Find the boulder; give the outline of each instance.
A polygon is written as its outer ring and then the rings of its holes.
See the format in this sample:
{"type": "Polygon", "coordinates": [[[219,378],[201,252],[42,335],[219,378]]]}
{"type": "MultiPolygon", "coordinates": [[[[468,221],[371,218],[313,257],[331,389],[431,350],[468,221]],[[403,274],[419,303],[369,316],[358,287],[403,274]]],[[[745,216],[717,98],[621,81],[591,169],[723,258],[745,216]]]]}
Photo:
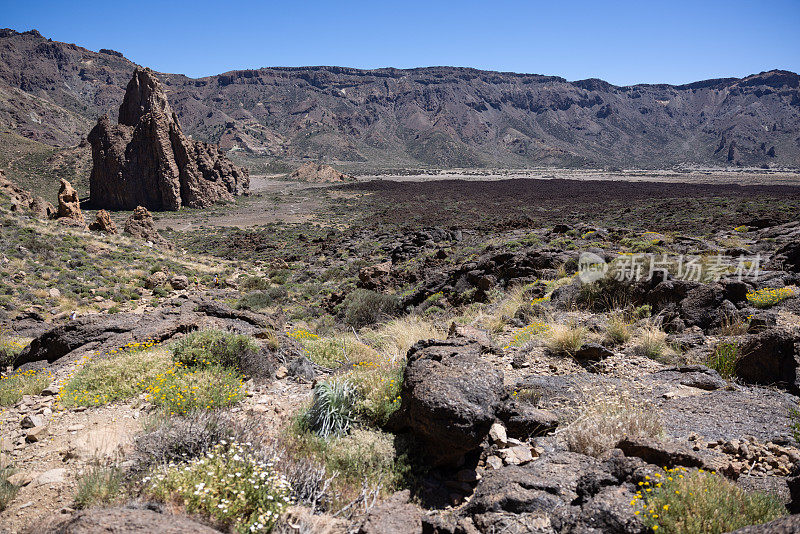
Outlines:
{"type": "Polygon", "coordinates": [[[167,274],[158,270],[157,272],[151,274],[145,281],[145,287],[152,290],[159,287],[163,287],[167,282],[167,274]]]}
{"type": "Polygon", "coordinates": [[[788,331],[776,329],[770,329],[755,335],[750,335],[739,345],[739,354],[734,367],[736,376],[748,383],[763,385],[776,385],[793,391],[797,390],[797,376],[795,354],[795,336],[788,331]]]}
{"type": "Polygon", "coordinates": [[[126,222],[124,228],[125,233],[142,240],[151,242],[156,245],[171,249],[172,245],[163,238],[156,229],[153,222],[152,216],[148,210],[142,206],[137,206],[126,222]]]}
{"type": "Polygon", "coordinates": [[[699,468],[711,471],[725,471],[728,466],[728,461],[722,457],[717,458],[701,454],[677,442],[661,440],[653,438],[625,438],[617,446],[627,457],[635,457],[653,465],[672,468],[676,467],[699,468]]]}
{"type": "Polygon", "coordinates": [[[16,213],[29,213],[38,218],[43,219],[49,219],[54,217],[56,213],[55,208],[51,204],[40,197],[32,195],[31,193],[19,187],[7,179],[1,169],[0,172],[0,195],[8,197],[10,205],[9,206],[10,211],[16,213]]]}
{"type": "Polygon", "coordinates": [[[520,439],[526,439],[532,436],[541,436],[553,431],[558,427],[559,421],[558,417],[550,411],[538,408],[529,403],[515,399],[510,399],[497,410],[497,417],[504,423],[508,436],[520,439]]]}
{"type": "Polygon", "coordinates": [[[776,253],[786,269],[795,272],[800,272],[800,242],[793,240],[778,249],[776,253]]]}
{"type": "MultiPolygon", "coordinates": [[[[50,329],[32,340],[15,361],[15,367],[45,361],[52,363],[77,351],[95,350],[100,353],[122,347],[131,342],[164,341],[178,335],[202,328],[214,328],[251,334],[266,327],[276,332],[282,331],[282,320],[280,315],[272,316],[241,310],[235,310],[222,303],[214,302],[203,297],[183,295],[165,302],[152,312],[142,314],[132,313],[122,313],[111,315],[88,315],[50,329]]],[[[283,342],[288,343],[289,338],[284,336],[283,342]]]]}
{"type": "Polygon", "coordinates": [[[58,525],[49,526],[47,531],[57,534],[94,534],[102,532],[113,532],[131,534],[181,534],[189,532],[197,534],[220,534],[217,530],[196,522],[184,516],[160,513],[147,509],[120,508],[93,508],[77,513],[67,520],[58,525]]]}
{"type": "Polygon", "coordinates": [[[388,261],[382,263],[362,268],[359,272],[359,287],[372,290],[377,289],[387,284],[390,280],[390,276],[392,265],[392,261],[388,261]]]}
{"type": "Polygon", "coordinates": [[[108,211],[102,209],[97,212],[95,221],[88,226],[91,231],[102,232],[110,235],[117,234],[117,230],[116,226],[112,220],[108,211]]]}
{"type": "Polygon", "coordinates": [[[791,513],[796,514],[800,513],[800,464],[796,464],[793,468],[787,479],[787,484],[790,495],[790,501],[787,505],[787,508],[791,513]]]}
{"type": "Polygon", "coordinates": [[[85,226],[85,220],[80,207],[80,201],[77,192],[67,180],[62,179],[58,196],[58,209],[56,215],[56,219],[66,219],[66,222],[70,222],[81,226],[85,226]]]}
{"type": "Polygon", "coordinates": [[[187,276],[183,275],[174,275],[168,280],[173,289],[178,290],[184,290],[188,289],[189,285],[189,280],[187,276]]]}
{"type": "Polygon", "coordinates": [[[465,454],[478,448],[487,436],[495,418],[495,410],[500,404],[503,385],[503,375],[483,359],[481,345],[463,338],[452,338],[445,341],[420,341],[410,349],[401,390],[401,407],[396,418],[402,427],[408,428],[425,447],[431,463],[435,465],[453,465],[458,463],[465,454]]]}
{"type": "Polygon", "coordinates": [[[579,361],[591,361],[596,362],[611,356],[614,354],[611,350],[597,343],[585,343],[574,354],[575,359],[579,361]]]}
{"type": "Polygon", "coordinates": [[[290,178],[304,181],[317,183],[338,182],[351,181],[355,179],[351,175],[344,174],[338,171],[330,165],[320,164],[312,162],[307,162],[290,174],[290,178]]]}
{"type": "Polygon", "coordinates": [[[246,193],[250,185],[247,171],[236,166],[224,155],[219,147],[186,137],[171,107],[161,84],[152,70],[137,67],[128,85],[119,113],[118,124],[113,124],[107,115],[102,116],[88,136],[92,149],[93,168],[90,179],[90,199],[94,206],[108,209],[129,210],[142,206],[154,210],[177,210],[182,207],[203,208],[219,201],[232,201],[235,195],[246,193]]]}

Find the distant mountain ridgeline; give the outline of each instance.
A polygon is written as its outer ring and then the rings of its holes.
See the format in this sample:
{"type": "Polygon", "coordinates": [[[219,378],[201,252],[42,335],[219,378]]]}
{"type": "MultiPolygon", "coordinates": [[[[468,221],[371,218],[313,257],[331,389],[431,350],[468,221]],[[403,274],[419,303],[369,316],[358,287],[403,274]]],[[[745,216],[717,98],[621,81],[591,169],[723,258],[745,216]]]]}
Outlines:
{"type": "MultiPolygon", "coordinates": [[[[386,167],[429,166],[441,167],[610,166],[654,168],[682,165],[800,167],[800,75],[785,71],[771,71],[742,78],[708,80],[680,86],[642,85],[619,87],[597,79],[569,82],[560,77],[496,72],[448,67],[364,70],[336,67],[297,67],[235,71],[195,80],[179,74],[159,74],[169,99],[186,133],[229,149],[236,147],[248,155],[293,160],[312,159],[342,162],[373,162],[386,167]]],[[[77,46],[48,40],[35,31],[0,30],[0,131],[9,131],[51,146],[77,146],[103,112],[115,116],[135,65],[113,50],[93,52],[77,46]]]]}

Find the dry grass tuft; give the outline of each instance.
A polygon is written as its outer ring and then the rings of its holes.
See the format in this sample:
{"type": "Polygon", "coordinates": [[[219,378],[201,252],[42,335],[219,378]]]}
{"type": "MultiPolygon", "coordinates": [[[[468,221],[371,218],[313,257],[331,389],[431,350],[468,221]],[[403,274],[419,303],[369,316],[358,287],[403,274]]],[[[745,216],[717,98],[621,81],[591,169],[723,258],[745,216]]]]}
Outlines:
{"type": "Polygon", "coordinates": [[[587,329],[584,327],[566,324],[551,324],[546,335],[546,344],[550,351],[557,355],[573,356],[583,344],[587,334],[587,329]]]}
{"type": "Polygon", "coordinates": [[[662,426],[652,409],[648,409],[634,402],[627,393],[615,392],[604,392],[591,399],[578,419],[565,428],[561,433],[566,441],[568,448],[572,451],[596,457],[613,448],[625,437],[655,437],[662,433],[662,426]]]}
{"type": "Polygon", "coordinates": [[[608,315],[608,325],[605,334],[605,339],[610,343],[616,345],[621,345],[627,343],[631,338],[633,334],[631,323],[622,312],[614,312],[608,315]]]}
{"type": "Polygon", "coordinates": [[[651,323],[637,330],[635,338],[635,349],[636,353],[654,360],[662,362],[666,362],[675,356],[675,352],[666,341],[667,335],[657,324],[651,323]]]}

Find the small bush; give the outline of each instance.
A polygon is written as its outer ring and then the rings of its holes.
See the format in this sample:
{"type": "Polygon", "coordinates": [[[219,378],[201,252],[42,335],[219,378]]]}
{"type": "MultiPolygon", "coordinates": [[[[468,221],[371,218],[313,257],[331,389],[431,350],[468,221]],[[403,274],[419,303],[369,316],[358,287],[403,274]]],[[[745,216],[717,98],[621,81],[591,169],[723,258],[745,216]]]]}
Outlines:
{"type": "Polygon", "coordinates": [[[82,509],[97,505],[105,505],[110,504],[120,497],[123,479],[121,470],[114,466],[90,465],[77,482],[77,493],[75,499],[75,506],[82,509]]]}
{"type": "Polygon", "coordinates": [[[338,473],[343,477],[354,482],[361,482],[366,476],[376,483],[391,484],[396,477],[395,468],[396,454],[392,435],[378,431],[363,429],[354,429],[351,434],[331,440],[324,445],[324,454],[326,465],[330,471],[338,473]]]}
{"type": "Polygon", "coordinates": [[[786,509],[777,498],[760,492],[748,492],[718,475],[700,470],[691,472],[683,467],[665,469],[663,473],[657,473],[650,480],[641,483],[642,488],[630,504],[636,508],[635,514],[642,517],[646,526],[656,532],[660,529],[669,534],[719,534],[733,531],[746,526],[757,525],[771,521],[786,514],[786,509]]]}
{"type": "Polygon", "coordinates": [[[231,441],[235,440],[246,441],[249,437],[247,430],[228,416],[221,412],[196,411],[184,416],[159,417],[149,430],[137,438],[134,445],[136,462],[140,472],[154,466],[184,462],[202,455],[223,440],[231,441]]]}
{"type": "Polygon", "coordinates": [[[634,349],[637,354],[658,361],[664,362],[668,361],[670,357],[674,355],[674,352],[667,342],[667,334],[656,325],[649,325],[640,329],[636,336],[634,349]]]}
{"type": "Polygon", "coordinates": [[[191,333],[174,344],[172,348],[173,360],[189,367],[200,366],[224,366],[239,369],[242,355],[246,353],[257,353],[261,349],[252,337],[218,330],[209,329],[191,333]]]}
{"type": "Polygon", "coordinates": [[[738,317],[727,316],[722,318],[720,329],[720,334],[723,336],[734,336],[743,335],[748,332],[751,320],[738,317]]]}
{"type": "Polygon", "coordinates": [[[170,368],[169,356],[165,350],[158,348],[153,350],[113,352],[110,357],[88,361],[75,373],[59,392],[57,400],[60,406],[67,408],[73,408],[77,406],[97,406],[131,398],[145,391],[151,381],[170,368]]]}
{"type": "Polygon", "coordinates": [[[798,292],[798,288],[794,286],[788,286],[781,288],[767,288],[755,291],[748,292],[746,296],[748,303],[757,308],[769,308],[789,298],[797,296],[798,292]]]}
{"type": "Polygon", "coordinates": [[[10,331],[0,325],[0,372],[4,371],[6,367],[13,365],[14,361],[24,348],[24,345],[12,336],[10,331]]]}
{"type": "Polygon", "coordinates": [[[287,290],[283,287],[273,287],[265,290],[248,293],[240,298],[236,305],[237,309],[244,309],[256,311],[263,310],[273,305],[286,299],[287,295],[287,290]]]}
{"type": "Polygon", "coordinates": [[[605,334],[606,341],[614,345],[620,345],[628,342],[632,336],[632,330],[630,322],[626,318],[624,314],[618,312],[614,312],[608,316],[608,325],[605,334]]]}
{"type": "Polygon", "coordinates": [[[512,347],[522,347],[531,341],[535,337],[541,334],[547,334],[549,330],[550,326],[547,324],[539,321],[535,321],[527,326],[516,331],[513,335],[508,344],[503,348],[508,349],[512,347]]]}
{"type": "Polygon", "coordinates": [[[7,481],[9,477],[14,474],[14,470],[9,467],[2,467],[0,470],[0,512],[4,511],[8,505],[14,498],[19,490],[19,487],[16,486],[7,481]]]}
{"type": "Polygon", "coordinates": [[[165,501],[178,501],[191,513],[203,514],[239,533],[269,532],[277,520],[290,504],[290,484],[284,477],[276,473],[273,462],[258,459],[249,445],[235,442],[218,444],[202,456],[181,464],[170,465],[145,480],[147,493],[165,501]]]}
{"type": "Polygon", "coordinates": [[[735,373],[735,363],[739,354],[738,344],[734,342],[723,342],[717,344],[707,363],[709,367],[715,370],[724,378],[729,379],[733,377],[735,373]]]}
{"type": "Polygon", "coordinates": [[[346,323],[351,326],[358,328],[376,323],[385,318],[393,315],[397,312],[399,305],[399,299],[393,295],[387,295],[373,291],[362,289],[356,289],[347,296],[344,303],[344,318],[346,323]]]}
{"type": "Polygon", "coordinates": [[[553,354],[572,356],[578,351],[583,344],[586,333],[586,328],[572,325],[554,324],[547,330],[547,346],[553,354]]]}
{"type": "Polygon", "coordinates": [[[230,406],[239,402],[245,395],[242,376],[235,370],[217,365],[191,368],[183,366],[180,362],[176,362],[171,368],[155,377],[146,387],[147,398],[152,403],[167,410],[171,415],[186,414],[196,410],[207,410],[230,406]]]}
{"type": "Polygon", "coordinates": [[[300,422],[302,427],[325,439],[346,434],[355,421],[356,415],[356,404],[358,400],[358,394],[356,388],[347,380],[335,379],[330,381],[317,384],[314,389],[312,404],[301,417],[300,422]]]}
{"type": "Polygon", "coordinates": [[[0,378],[0,406],[6,406],[13,405],[25,395],[37,395],[52,382],[53,377],[48,369],[38,369],[40,370],[16,371],[4,377],[0,378]]]}
{"type": "Polygon", "coordinates": [[[625,394],[615,393],[599,395],[589,403],[584,412],[578,419],[565,428],[563,435],[570,450],[591,456],[598,456],[615,447],[624,437],[657,437],[662,431],[661,423],[652,411],[636,404],[625,394]]]}

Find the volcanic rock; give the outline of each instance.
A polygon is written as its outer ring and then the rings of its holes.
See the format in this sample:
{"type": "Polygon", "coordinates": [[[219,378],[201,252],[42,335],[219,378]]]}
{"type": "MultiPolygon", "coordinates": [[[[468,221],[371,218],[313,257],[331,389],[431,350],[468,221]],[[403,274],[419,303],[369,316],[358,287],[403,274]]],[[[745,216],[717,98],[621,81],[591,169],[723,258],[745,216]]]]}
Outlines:
{"type": "Polygon", "coordinates": [[[95,221],[88,226],[91,231],[103,232],[112,235],[118,233],[116,226],[112,220],[109,213],[105,210],[98,210],[95,221]]]}
{"type": "Polygon", "coordinates": [[[134,237],[142,239],[167,248],[172,248],[172,245],[165,240],[158,232],[154,226],[152,216],[148,210],[141,206],[139,206],[134,209],[132,216],[126,222],[124,228],[125,233],[129,234],[134,237]]]}
{"type": "Polygon", "coordinates": [[[401,426],[409,428],[419,441],[425,444],[427,453],[433,465],[455,465],[465,454],[478,448],[489,433],[490,427],[495,421],[495,411],[500,403],[500,397],[503,387],[503,375],[480,356],[483,350],[480,344],[461,338],[452,338],[445,341],[420,341],[409,350],[408,361],[401,390],[401,407],[398,417],[402,422],[401,426]]]}
{"type": "Polygon", "coordinates": [[[40,197],[34,196],[29,192],[19,187],[7,179],[1,169],[0,172],[0,194],[8,197],[10,201],[10,211],[18,213],[28,211],[38,218],[45,219],[53,217],[56,212],[55,208],[51,204],[40,197]]]}
{"type": "Polygon", "coordinates": [[[77,192],[68,181],[62,179],[60,189],[58,196],[58,210],[56,216],[57,219],[65,219],[78,225],[85,226],[85,220],[80,208],[80,201],[77,192]]]}
{"type": "Polygon", "coordinates": [[[290,178],[315,183],[340,182],[351,181],[354,179],[352,176],[341,173],[329,165],[319,164],[312,162],[307,162],[290,174],[290,178]]]}
{"type": "Polygon", "coordinates": [[[215,146],[190,139],[184,135],[159,81],[150,69],[137,68],[128,86],[119,113],[119,124],[113,125],[108,116],[102,116],[87,138],[92,146],[93,167],[90,180],[90,198],[93,205],[104,208],[130,210],[140,205],[153,210],[177,210],[182,207],[203,208],[219,201],[232,201],[234,196],[246,193],[250,185],[247,171],[236,166],[215,146]]]}
{"type": "Polygon", "coordinates": [[[795,337],[789,332],[783,330],[773,329],[757,334],[748,336],[739,348],[739,356],[735,363],[735,372],[737,377],[750,384],[777,385],[793,391],[797,391],[797,364],[795,358],[795,337]]]}

